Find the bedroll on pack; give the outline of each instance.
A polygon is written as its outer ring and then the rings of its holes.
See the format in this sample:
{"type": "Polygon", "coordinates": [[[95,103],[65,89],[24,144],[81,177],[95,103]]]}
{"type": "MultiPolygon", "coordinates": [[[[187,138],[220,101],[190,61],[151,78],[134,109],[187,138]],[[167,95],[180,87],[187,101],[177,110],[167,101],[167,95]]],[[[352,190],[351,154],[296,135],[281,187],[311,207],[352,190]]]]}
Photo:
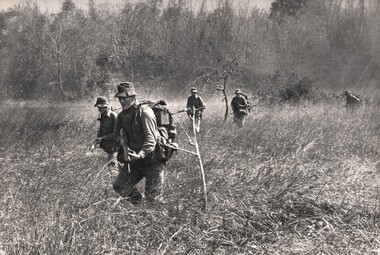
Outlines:
{"type": "Polygon", "coordinates": [[[174,125],[173,116],[164,100],[154,101],[146,100],[141,102],[141,105],[148,105],[153,111],[156,117],[157,124],[158,130],[160,136],[156,146],[155,152],[158,160],[164,161],[165,162],[169,160],[178,147],[178,145],[174,142],[177,134],[176,130],[176,126],[174,125]]]}

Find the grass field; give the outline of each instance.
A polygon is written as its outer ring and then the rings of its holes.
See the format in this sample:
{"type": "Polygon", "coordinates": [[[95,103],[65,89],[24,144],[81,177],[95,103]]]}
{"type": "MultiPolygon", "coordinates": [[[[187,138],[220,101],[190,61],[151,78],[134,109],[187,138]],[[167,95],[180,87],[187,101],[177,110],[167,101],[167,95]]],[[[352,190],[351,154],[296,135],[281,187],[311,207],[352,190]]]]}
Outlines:
{"type": "MultiPolygon", "coordinates": [[[[166,204],[151,206],[133,206],[124,200],[120,201],[112,189],[112,182],[117,172],[105,168],[106,154],[99,150],[91,154],[88,149],[97,131],[96,110],[91,104],[50,106],[2,105],[0,109],[0,158],[0,250],[7,254],[380,254],[380,108],[371,106],[349,115],[339,104],[325,104],[293,107],[287,106],[254,106],[244,128],[235,130],[230,122],[223,124],[223,105],[208,103],[201,132],[198,138],[206,175],[209,207],[207,211],[201,211],[202,185],[197,157],[181,152],[174,156],[167,166],[164,194],[166,204]]],[[[192,149],[179,126],[178,144],[183,148],[192,149]]],[[[179,115],[179,120],[188,129],[187,116],[179,115]]]]}

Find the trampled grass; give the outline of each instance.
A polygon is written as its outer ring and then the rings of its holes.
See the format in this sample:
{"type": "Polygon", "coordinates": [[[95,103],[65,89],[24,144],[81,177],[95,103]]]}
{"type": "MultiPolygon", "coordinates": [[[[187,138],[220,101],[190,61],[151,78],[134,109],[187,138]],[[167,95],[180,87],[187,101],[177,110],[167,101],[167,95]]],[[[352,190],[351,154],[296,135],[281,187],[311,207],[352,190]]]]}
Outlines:
{"type": "MultiPolygon", "coordinates": [[[[325,105],[268,107],[258,106],[253,109],[244,128],[236,129],[229,123],[223,123],[223,106],[208,104],[201,132],[198,138],[207,180],[209,207],[207,211],[201,211],[201,179],[196,156],[180,152],[174,156],[167,166],[164,195],[166,204],[133,206],[113,193],[111,184],[116,173],[105,168],[106,156],[101,150],[91,153],[87,150],[97,131],[96,114],[92,105],[58,106],[1,106],[0,117],[1,154],[0,247],[7,254],[380,254],[380,117],[378,107],[368,107],[350,115],[338,105],[325,105]]],[[[179,126],[178,144],[183,148],[192,149],[179,126]]],[[[187,116],[177,115],[183,126],[188,129],[187,116]]]]}

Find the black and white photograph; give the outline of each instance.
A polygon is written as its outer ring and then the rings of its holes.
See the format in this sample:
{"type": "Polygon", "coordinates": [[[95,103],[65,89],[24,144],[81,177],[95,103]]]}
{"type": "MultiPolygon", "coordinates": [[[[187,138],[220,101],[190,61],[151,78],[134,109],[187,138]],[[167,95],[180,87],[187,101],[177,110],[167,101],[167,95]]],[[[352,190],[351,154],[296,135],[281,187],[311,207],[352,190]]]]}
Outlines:
{"type": "Polygon", "coordinates": [[[0,255],[96,255],[246,255],[380,255],[380,0],[0,0],[0,255]]]}

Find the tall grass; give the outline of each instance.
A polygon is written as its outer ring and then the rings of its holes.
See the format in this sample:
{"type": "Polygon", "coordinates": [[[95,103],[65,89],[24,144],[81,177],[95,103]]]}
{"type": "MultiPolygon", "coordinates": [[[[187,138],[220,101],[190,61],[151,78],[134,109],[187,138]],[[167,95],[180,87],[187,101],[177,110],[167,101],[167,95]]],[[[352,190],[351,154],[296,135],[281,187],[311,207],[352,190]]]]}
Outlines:
{"type": "MultiPolygon", "coordinates": [[[[380,165],[379,154],[380,116],[377,108],[368,107],[350,115],[337,105],[321,105],[290,107],[255,107],[249,116],[245,128],[237,129],[229,122],[224,124],[222,104],[208,103],[199,139],[208,188],[209,210],[201,211],[201,182],[197,160],[194,156],[180,152],[168,163],[164,193],[166,204],[133,206],[113,193],[111,182],[117,173],[104,167],[106,155],[99,150],[91,154],[87,149],[97,131],[96,113],[91,105],[22,107],[16,106],[2,106],[0,111],[1,151],[0,249],[7,254],[380,254],[380,234],[380,165]]],[[[193,149],[180,129],[178,141],[182,148],[193,149]]],[[[183,126],[189,128],[187,116],[177,116],[183,126]]]]}

